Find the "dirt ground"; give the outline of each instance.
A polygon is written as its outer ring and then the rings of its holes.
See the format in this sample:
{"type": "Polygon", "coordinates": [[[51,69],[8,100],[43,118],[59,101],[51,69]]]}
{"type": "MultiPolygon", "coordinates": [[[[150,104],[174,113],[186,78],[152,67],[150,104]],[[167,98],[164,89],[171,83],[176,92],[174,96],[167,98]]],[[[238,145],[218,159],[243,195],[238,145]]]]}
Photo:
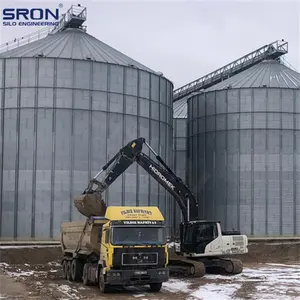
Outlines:
{"type": "Polygon", "coordinates": [[[163,287],[159,293],[150,293],[148,286],[113,290],[108,294],[102,295],[96,287],[87,287],[80,283],[69,282],[62,279],[60,262],[61,252],[60,247],[22,248],[0,248],[0,299],[13,300],[69,300],[77,300],[81,299],[98,300],[108,299],[113,300],[133,299],[150,300],[225,300],[234,299],[238,300],[253,299],[261,300],[268,299],[272,300],[283,299],[293,300],[300,299],[300,242],[267,245],[263,243],[249,245],[249,255],[243,256],[244,268],[243,273],[235,276],[206,275],[202,278],[194,279],[179,279],[171,278],[163,287]]]}

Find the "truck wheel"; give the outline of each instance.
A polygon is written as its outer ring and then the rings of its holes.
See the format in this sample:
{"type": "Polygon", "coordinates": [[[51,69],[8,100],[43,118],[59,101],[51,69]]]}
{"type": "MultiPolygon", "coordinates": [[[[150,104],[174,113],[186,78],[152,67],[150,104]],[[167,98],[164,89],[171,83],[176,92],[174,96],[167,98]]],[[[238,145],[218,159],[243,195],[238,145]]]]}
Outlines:
{"type": "Polygon", "coordinates": [[[63,260],[62,266],[63,278],[66,279],[67,279],[67,260],[63,260]]]}
{"type": "Polygon", "coordinates": [[[69,261],[71,260],[67,261],[67,265],[66,272],[67,278],[65,278],[69,281],[72,281],[71,274],[71,261],[69,261]]]}
{"type": "Polygon", "coordinates": [[[71,266],[71,277],[72,281],[78,282],[81,281],[83,273],[83,264],[81,260],[77,259],[73,259],[71,266]]]}
{"type": "Polygon", "coordinates": [[[107,293],[108,291],[108,285],[104,283],[104,278],[101,276],[99,279],[99,288],[102,293],[107,293]]]}
{"type": "Polygon", "coordinates": [[[87,263],[85,263],[83,269],[83,273],[82,278],[83,284],[87,286],[91,284],[90,283],[88,279],[88,270],[89,264],[87,263]]]}
{"type": "Polygon", "coordinates": [[[162,284],[163,283],[152,283],[151,282],[150,287],[151,292],[159,292],[161,290],[162,284]]]}

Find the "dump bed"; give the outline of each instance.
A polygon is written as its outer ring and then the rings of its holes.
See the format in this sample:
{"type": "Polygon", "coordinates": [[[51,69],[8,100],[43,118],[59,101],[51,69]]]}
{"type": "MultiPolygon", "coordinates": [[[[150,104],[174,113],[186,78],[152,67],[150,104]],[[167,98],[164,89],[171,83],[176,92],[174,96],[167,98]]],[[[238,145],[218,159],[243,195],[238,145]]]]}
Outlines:
{"type": "Polygon", "coordinates": [[[62,250],[64,253],[73,253],[77,251],[81,254],[88,255],[93,252],[98,255],[100,254],[100,247],[101,229],[104,221],[100,222],[92,222],[88,219],[85,221],[78,221],[68,222],[62,223],[61,228],[61,235],[60,239],[62,250]]]}

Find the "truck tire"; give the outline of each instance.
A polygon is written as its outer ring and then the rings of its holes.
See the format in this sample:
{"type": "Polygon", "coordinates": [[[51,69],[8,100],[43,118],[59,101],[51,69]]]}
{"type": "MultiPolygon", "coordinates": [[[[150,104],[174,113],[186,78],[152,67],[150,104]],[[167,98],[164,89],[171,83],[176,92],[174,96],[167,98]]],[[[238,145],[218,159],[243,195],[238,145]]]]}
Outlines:
{"type": "Polygon", "coordinates": [[[65,278],[69,281],[72,281],[71,274],[71,262],[69,259],[67,262],[66,272],[67,278],[65,278]]]}
{"type": "Polygon", "coordinates": [[[163,283],[152,283],[151,282],[150,287],[151,292],[159,292],[161,290],[162,284],[163,283]]]}
{"type": "Polygon", "coordinates": [[[103,276],[102,275],[99,279],[99,288],[102,293],[107,293],[108,291],[108,286],[109,285],[105,284],[103,276]]]}
{"type": "Polygon", "coordinates": [[[81,260],[77,259],[73,259],[72,261],[71,268],[71,277],[72,281],[78,282],[81,281],[83,274],[83,262],[81,260]]]}
{"type": "Polygon", "coordinates": [[[85,263],[83,268],[83,272],[82,277],[83,284],[87,286],[90,285],[90,281],[88,279],[88,268],[90,264],[89,263],[85,263]]]}
{"type": "Polygon", "coordinates": [[[63,260],[62,267],[63,279],[67,279],[67,260],[63,260]]]}

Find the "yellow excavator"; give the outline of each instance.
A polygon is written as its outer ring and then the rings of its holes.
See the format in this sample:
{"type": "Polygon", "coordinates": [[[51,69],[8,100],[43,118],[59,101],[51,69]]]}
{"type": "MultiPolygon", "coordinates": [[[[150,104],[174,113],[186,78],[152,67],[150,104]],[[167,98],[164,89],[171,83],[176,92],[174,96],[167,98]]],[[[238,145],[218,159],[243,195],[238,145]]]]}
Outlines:
{"type": "Polygon", "coordinates": [[[145,138],[140,137],[130,142],[122,148],[116,154],[89,182],[89,183],[83,194],[74,198],[74,203],[79,212],[88,217],[97,216],[102,216],[106,206],[102,196],[103,192],[132,164],[135,162],[144,169],[174,197],[178,204],[182,212],[183,220],[180,225],[180,241],[175,248],[169,248],[169,260],[168,267],[171,275],[201,277],[206,273],[214,273],[237,274],[241,273],[243,269],[243,265],[241,261],[237,259],[230,258],[230,256],[238,254],[244,254],[248,252],[248,237],[237,232],[226,232],[222,231],[220,222],[212,220],[200,220],[198,213],[198,204],[197,200],[186,184],[178,177],[174,173],[146,141],[145,138]],[[158,163],[141,151],[145,144],[155,156],[158,161],[158,163]],[[101,182],[96,179],[107,169],[106,175],[101,182]]]}

